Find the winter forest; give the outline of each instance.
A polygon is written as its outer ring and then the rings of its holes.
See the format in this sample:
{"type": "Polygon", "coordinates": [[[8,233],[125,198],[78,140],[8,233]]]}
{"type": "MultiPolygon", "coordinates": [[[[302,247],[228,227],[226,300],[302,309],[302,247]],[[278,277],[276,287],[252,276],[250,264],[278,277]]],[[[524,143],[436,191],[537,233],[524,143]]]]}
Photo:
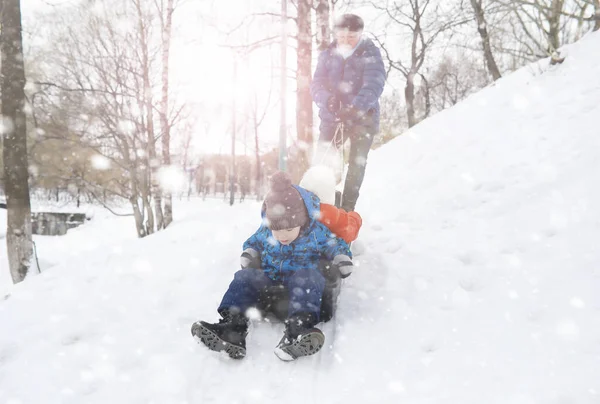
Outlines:
{"type": "MultiPolygon", "coordinates": [[[[560,61],[560,46],[576,41],[591,28],[598,29],[600,4],[597,0],[551,1],[334,1],[296,1],[284,5],[263,1],[233,1],[139,0],[45,1],[3,2],[3,57],[10,49],[21,63],[3,62],[3,192],[14,190],[21,217],[12,224],[23,231],[13,248],[23,250],[16,260],[23,263],[32,254],[27,223],[29,196],[84,201],[110,206],[113,202],[130,204],[140,238],[167,227],[173,219],[172,195],[206,192],[207,169],[213,170],[222,193],[232,190],[260,198],[265,176],[277,169],[279,123],[284,125],[289,167],[298,178],[307,167],[315,117],[309,89],[316,54],[331,42],[331,22],[335,15],[353,10],[366,16],[366,31],[381,48],[386,63],[388,86],[382,101],[382,129],[374,146],[385,143],[420,121],[456,103],[511,71],[548,56],[560,61]],[[282,9],[285,13],[285,49],[282,45],[282,9]],[[24,14],[22,36],[19,29],[20,14],[24,14]],[[13,86],[18,82],[25,84],[20,92],[13,86]],[[24,124],[14,126],[14,121],[24,119],[24,124]],[[285,120],[278,122],[285,107],[285,120]]],[[[22,267],[12,279],[20,281],[28,269],[22,267]]]]}
{"type": "MultiPolygon", "coordinates": [[[[598,193],[590,188],[599,171],[595,157],[600,80],[594,70],[599,62],[600,0],[0,0],[1,91],[0,152],[0,330],[0,402],[96,403],[304,402],[443,403],[598,403],[600,362],[600,300],[596,296],[600,280],[600,256],[593,240],[599,235],[598,193]],[[301,233],[279,239],[275,232],[295,228],[297,218],[277,229],[268,204],[278,170],[300,187],[327,141],[326,151],[335,150],[336,204],[309,187],[323,203],[334,205],[358,224],[352,240],[329,227],[334,238],[348,241],[348,253],[329,256],[337,273],[334,320],[319,325],[325,334],[322,352],[288,368],[272,363],[272,328],[285,331],[277,350],[293,358],[315,353],[283,342],[287,336],[301,344],[307,329],[294,330],[289,320],[265,325],[262,317],[248,314],[241,324],[220,312],[224,323],[250,333],[240,346],[210,328],[194,334],[211,350],[223,350],[236,360],[243,344],[244,368],[193,343],[188,327],[199,316],[212,317],[236,269],[266,255],[274,242],[280,254],[301,233]],[[263,251],[245,241],[260,225],[272,233],[263,251]],[[359,89],[352,80],[331,91],[339,58],[342,81],[358,68],[359,89]],[[341,256],[347,257],[354,273],[346,280],[341,256]],[[47,377],[36,394],[26,384],[47,377]],[[379,85],[375,69],[374,57],[382,67],[379,85]],[[206,342],[216,335],[224,349],[206,342]],[[230,388],[225,376],[239,384],[230,388]]],[[[302,316],[305,326],[319,321],[302,316]]]]}

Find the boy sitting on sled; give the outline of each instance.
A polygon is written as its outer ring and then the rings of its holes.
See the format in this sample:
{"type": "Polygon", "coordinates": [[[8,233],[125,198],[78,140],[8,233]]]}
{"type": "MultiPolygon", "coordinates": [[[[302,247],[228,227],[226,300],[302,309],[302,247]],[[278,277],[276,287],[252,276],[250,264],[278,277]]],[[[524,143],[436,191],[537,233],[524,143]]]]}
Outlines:
{"type": "Polygon", "coordinates": [[[318,197],[305,189],[292,185],[289,176],[279,171],[271,179],[271,189],[265,200],[262,210],[263,224],[244,244],[244,250],[241,259],[242,269],[236,273],[217,310],[222,318],[219,323],[213,324],[202,321],[193,324],[191,333],[210,349],[216,351],[225,351],[231,358],[240,359],[246,355],[245,340],[248,330],[247,310],[260,305],[261,293],[266,289],[281,285],[289,291],[289,304],[284,335],[274,351],[281,360],[291,360],[318,352],[324,344],[325,335],[315,326],[320,320],[321,302],[326,283],[325,277],[318,267],[321,260],[332,262],[332,269],[344,277],[350,276],[352,268],[351,253],[347,243],[333,234],[328,228],[317,220],[320,215],[320,206],[318,197]]]}

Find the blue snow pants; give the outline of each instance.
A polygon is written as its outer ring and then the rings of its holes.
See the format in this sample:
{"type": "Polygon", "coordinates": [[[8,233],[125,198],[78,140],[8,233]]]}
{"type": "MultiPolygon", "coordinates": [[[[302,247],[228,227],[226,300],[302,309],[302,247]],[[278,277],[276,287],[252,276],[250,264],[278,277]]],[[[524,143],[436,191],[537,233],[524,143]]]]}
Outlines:
{"type": "Polygon", "coordinates": [[[303,313],[313,313],[318,323],[320,319],[321,300],[325,286],[325,278],[320,271],[312,269],[299,269],[281,282],[272,281],[261,269],[248,268],[237,271],[218,308],[219,313],[226,311],[236,313],[245,313],[249,308],[258,307],[260,294],[270,287],[282,285],[289,290],[289,298],[288,317],[303,313]]]}

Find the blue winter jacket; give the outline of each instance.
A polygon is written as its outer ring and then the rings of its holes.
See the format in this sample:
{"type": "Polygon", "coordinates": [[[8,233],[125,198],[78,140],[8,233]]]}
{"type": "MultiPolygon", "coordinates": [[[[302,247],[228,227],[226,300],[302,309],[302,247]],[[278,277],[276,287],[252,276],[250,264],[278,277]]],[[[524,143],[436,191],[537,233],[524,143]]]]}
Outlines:
{"type": "Polygon", "coordinates": [[[361,114],[361,122],[354,122],[364,125],[372,134],[379,133],[379,120],[380,113],[379,98],[382,94],[386,78],[386,72],[380,51],[370,39],[364,37],[353,54],[346,59],[336,52],[337,43],[334,41],[329,47],[320,54],[317,66],[311,86],[311,94],[314,101],[320,109],[319,114],[321,121],[321,136],[328,140],[332,138],[337,124],[335,116],[327,108],[329,97],[334,96],[341,101],[343,105],[354,106],[361,114]]]}
{"type": "MultiPolygon", "coordinates": [[[[320,258],[331,261],[342,256],[349,260],[352,256],[348,244],[343,240],[337,237],[324,225],[316,220],[320,212],[320,201],[316,195],[298,186],[293,186],[300,192],[308,212],[309,223],[303,226],[297,239],[288,245],[282,245],[274,238],[270,229],[263,223],[257,231],[244,243],[243,248],[245,252],[251,249],[260,254],[261,268],[267,276],[276,281],[283,281],[297,270],[303,268],[318,270],[320,258]]],[[[262,216],[264,220],[264,206],[262,216]]]]}

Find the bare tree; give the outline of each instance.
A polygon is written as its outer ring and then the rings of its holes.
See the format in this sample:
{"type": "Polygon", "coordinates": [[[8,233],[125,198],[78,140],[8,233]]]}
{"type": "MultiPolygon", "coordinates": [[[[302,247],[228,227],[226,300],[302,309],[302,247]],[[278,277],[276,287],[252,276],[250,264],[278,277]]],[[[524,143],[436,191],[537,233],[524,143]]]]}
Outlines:
{"type": "Polygon", "coordinates": [[[565,0],[551,0],[550,8],[545,15],[548,20],[549,25],[548,34],[549,39],[548,41],[551,47],[550,50],[551,53],[557,51],[561,45],[560,40],[560,22],[561,16],[565,2],[565,0]]]}
{"type": "Polygon", "coordinates": [[[406,78],[405,95],[409,128],[415,125],[421,120],[416,116],[415,101],[415,81],[425,61],[430,48],[439,35],[452,27],[466,23],[468,20],[459,19],[452,13],[441,10],[441,4],[433,0],[409,0],[405,2],[393,2],[385,7],[382,7],[376,3],[371,3],[374,7],[385,12],[388,16],[392,25],[396,25],[403,29],[408,29],[411,38],[410,45],[410,56],[408,64],[399,58],[393,57],[389,48],[381,39],[376,38],[388,62],[389,68],[399,71],[406,78]]]}
{"type": "Polygon", "coordinates": [[[487,26],[483,4],[483,0],[470,0],[476,19],[478,32],[481,38],[485,63],[488,70],[494,81],[500,79],[501,74],[493,54],[490,41],[490,37],[487,26]]]}
{"type": "MultiPolygon", "coordinates": [[[[231,111],[232,115],[231,126],[232,139],[231,144],[231,163],[229,173],[230,197],[230,207],[234,204],[235,200],[235,196],[236,170],[236,158],[235,147],[237,132],[237,124],[236,122],[237,118],[236,103],[237,99],[236,95],[232,92],[232,106],[231,111]]],[[[232,83],[235,88],[237,81],[237,76],[238,62],[237,58],[234,58],[232,83]]]]}
{"type": "Polygon", "coordinates": [[[151,72],[150,49],[149,40],[150,42],[150,17],[142,8],[141,0],[131,0],[135,7],[137,14],[137,18],[138,28],[137,32],[138,46],[141,53],[140,58],[143,81],[143,88],[145,120],[145,125],[141,129],[145,131],[147,136],[146,144],[149,166],[143,166],[143,181],[151,184],[151,193],[146,192],[147,186],[142,187],[142,201],[146,211],[147,219],[147,224],[146,228],[147,234],[154,233],[155,223],[157,231],[163,228],[162,195],[157,173],[160,164],[158,159],[157,159],[153,111],[153,97],[150,76],[151,72]],[[155,197],[154,198],[155,206],[154,213],[150,204],[151,194],[155,197]]]}
{"type": "Polygon", "coordinates": [[[439,63],[437,63],[429,75],[428,86],[428,91],[431,104],[432,112],[438,112],[444,109],[451,107],[467,97],[470,94],[484,87],[488,84],[488,76],[485,69],[477,63],[473,62],[464,54],[460,54],[457,58],[451,58],[445,55],[439,63]]]}
{"type": "Polygon", "coordinates": [[[380,99],[380,108],[381,112],[380,125],[380,132],[374,140],[373,147],[376,148],[386,143],[406,130],[408,126],[405,117],[405,116],[402,112],[406,108],[401,102],[400,92],[394,89],[391,93],[385,93],[380,99]]]}
{"type": "Polygon", "coordinates": [[[334,21],[336,17],[336,7],[340,0],[329,0],[330,4],[330,8],[331,20],[334,21]]]}
{"type": "MultiPolygon", "coordinates": [[[[47,62],[51,67],[60,66],[45,80],[45,84],[58,90],[57,94],[49,93],[45,96],[64,109],[77,109],[78,113],[70,118],[68,124],[69,132],[79,132],[81,145],[89,148],[109,161],[114,168],[107,173],[111,177],[104,179],[111,185],[108,189],[102,184],[86,182],[90,190],[96,194],[107,192],[126,199],[131,203],[138,233],[141,238],[154,231],[152,200],[152,166],[156,159],[154,110],[157,106],[152,97],[152,89],[158,87],[154,79],[157,75],[155,59],[158,54],[160,40],[156,37],[147,3],[136,0],[125,2],[114,0],[96,0],[95,12],[91,14],[85,5],[74,6],[68,10],[51,16],[54,21],[47,62]],[[77,101],[66,95],[78,92],[86,95],[75,107],[69,105],[77,101]]],[[[59,132],[54,135],[65,137],[59,132]]]]}
{"type": "MultiPolygon", "coordinates": [[[[253,98],[249,107],[254,135],[255,159],[256,171],[255,176],[257,200],[262,200],[262,181],[263,175],[261,167],[260,147],[259,138],[259,130],[266,116],[270,106],[273,86],[273,83],[271,79],[271,84],[269,88],[269,94],[263,110],[259,113],[259,106],[258,95],[255,91],[253,98]]],[[[275,75],[271,75],[272,78],[275,75]]]]}
{"type": "Polygon", "coordinates": [[[316,0],[316,5],[315,9],[316,15],[316,30],[317,28],[316,37],[317,49],[320,51],[326,50],[329,45],[331,40],[330,13],[330,7],[329,0],[316,0]]]}
{"type": "Polygon", "coordinates": [[[528,54],[537,58],[552,56],[554,62],[558,62],[559,56],[558,49],[564,44],[572,42],[580,37],[583,26],[589,24],[588,20],[593,20],[594,18],[585,19],[586,9],[592,5],[596,6],[597,0],[493,0],[496,4],[500,5],[503,9],[511,12],[513,18],[511,22],[514,38],[528,49],[528,54]]]}
{"type": "Polygon", "coordinates": [[[593,20],[595,21],[593,30],[596,31],[600,30],[600,0],[593,0],[594,8],[594,13],[593,20]]]}
{"type": "Polygon", "coordinates": [[[1,7],[1,30],[0,39],[2,83],[1,92],[2,133],[4,137],[3,145],[4,183],[7,206],[7,249],[10,272],[14,283],[22,282],[29,273],[32,259],[32,241],[31,212],[28,179],[28,168],[26,135],[25,96],[24,90],[25,76],[23,54],[20,0],[3,0],[1,7]]]}
{"type": "MultiPolygon", "coordinates": [[[[174,10],[174,0],[167,0],[166,9],[165,8],[164,0],[160,0],[160,4],[155,0],[155,4],[161,20],[161,36],[162,58],[162,71],[161,82],[162,80],[161,95],[160,116],[162,143],[162,161],[165,166],[171,165],[170,156],[170,125],[168,121],[169,107],[169,59],[171,42],[172,22],[172,18],[174,10]]],[[[165,229],[172,221],[173,219],[172,195],[168,191],[165,195],[164,220],[163,225],[165,229]]]]}
{"type": "Polygon", "coordinates": [[[296,115],[297,137],[300,146],[299,161],[295,161],[294,168],[298,170],[300,176],[305,172],[309,165],[310,148],[313,141],[313,113],[312,98],[310,92],[310,85],[312,77],[312,44],[311,13],[312,9],[310,0],[297,0],[297,25],[298,29],[297,40],[297,67],[296,74],[297,96],[296,115]]]}
{"type": "MultiPolygon", "coordinates": [[[[275,22],[280,22],[274,19],[292,20],[296,24],[297,32],[295,36],[287,35],[286,27],[286,37],[293,37],[296,41],[296,67],[295,71],[296,85],[296,126],[298,153],[294,154],[295,161],[289,168],[294,171],[291,176],[295,179],[305,171],[309,163],[310,148],[313,141],[313,111],[312,98],[310,94],[310,84],[312,77],[312,9],[318,7],[321,13],[317,16],[318,22],[317,32],[320,47],[328,45],[329,31],[328,33],[329,21],[327,10],[329,5],[326,0],[322,0],[320,5],[311,0],[296,0],[292,2],[288,0],[281,2],[282,9],[279,13],[273,12],[257,12],[227,33],[228,37],[234,32],[239,31],[242,27],[246,27],[254,22],[254,17],[269,17],[275,22]],[[288,2],[295,6],[296,16],[289,16],[287,10],[288,2]]],[[[263,34],[264,38],[251,42],[247,37],[242,45],[228,45],[227,47],[248,53],[258,48],[273,44],[280,36],[267,36],[263,34]]],[[[288,72],[288,68],[284,68],[286,58],[282,47],[281,54],[281,81],[282,96],[280,102],[281,123],[285,120],[285,90],[288,72]]],[[[287,130],[287,122],[280,126],[280,138],[286,139],[284,135],[287,130]]],[[[283,150],[287,150],[287,146],[279,146],[283,150]]],[[[284,28],[286,24],[279,24],[284,28]]]]}

